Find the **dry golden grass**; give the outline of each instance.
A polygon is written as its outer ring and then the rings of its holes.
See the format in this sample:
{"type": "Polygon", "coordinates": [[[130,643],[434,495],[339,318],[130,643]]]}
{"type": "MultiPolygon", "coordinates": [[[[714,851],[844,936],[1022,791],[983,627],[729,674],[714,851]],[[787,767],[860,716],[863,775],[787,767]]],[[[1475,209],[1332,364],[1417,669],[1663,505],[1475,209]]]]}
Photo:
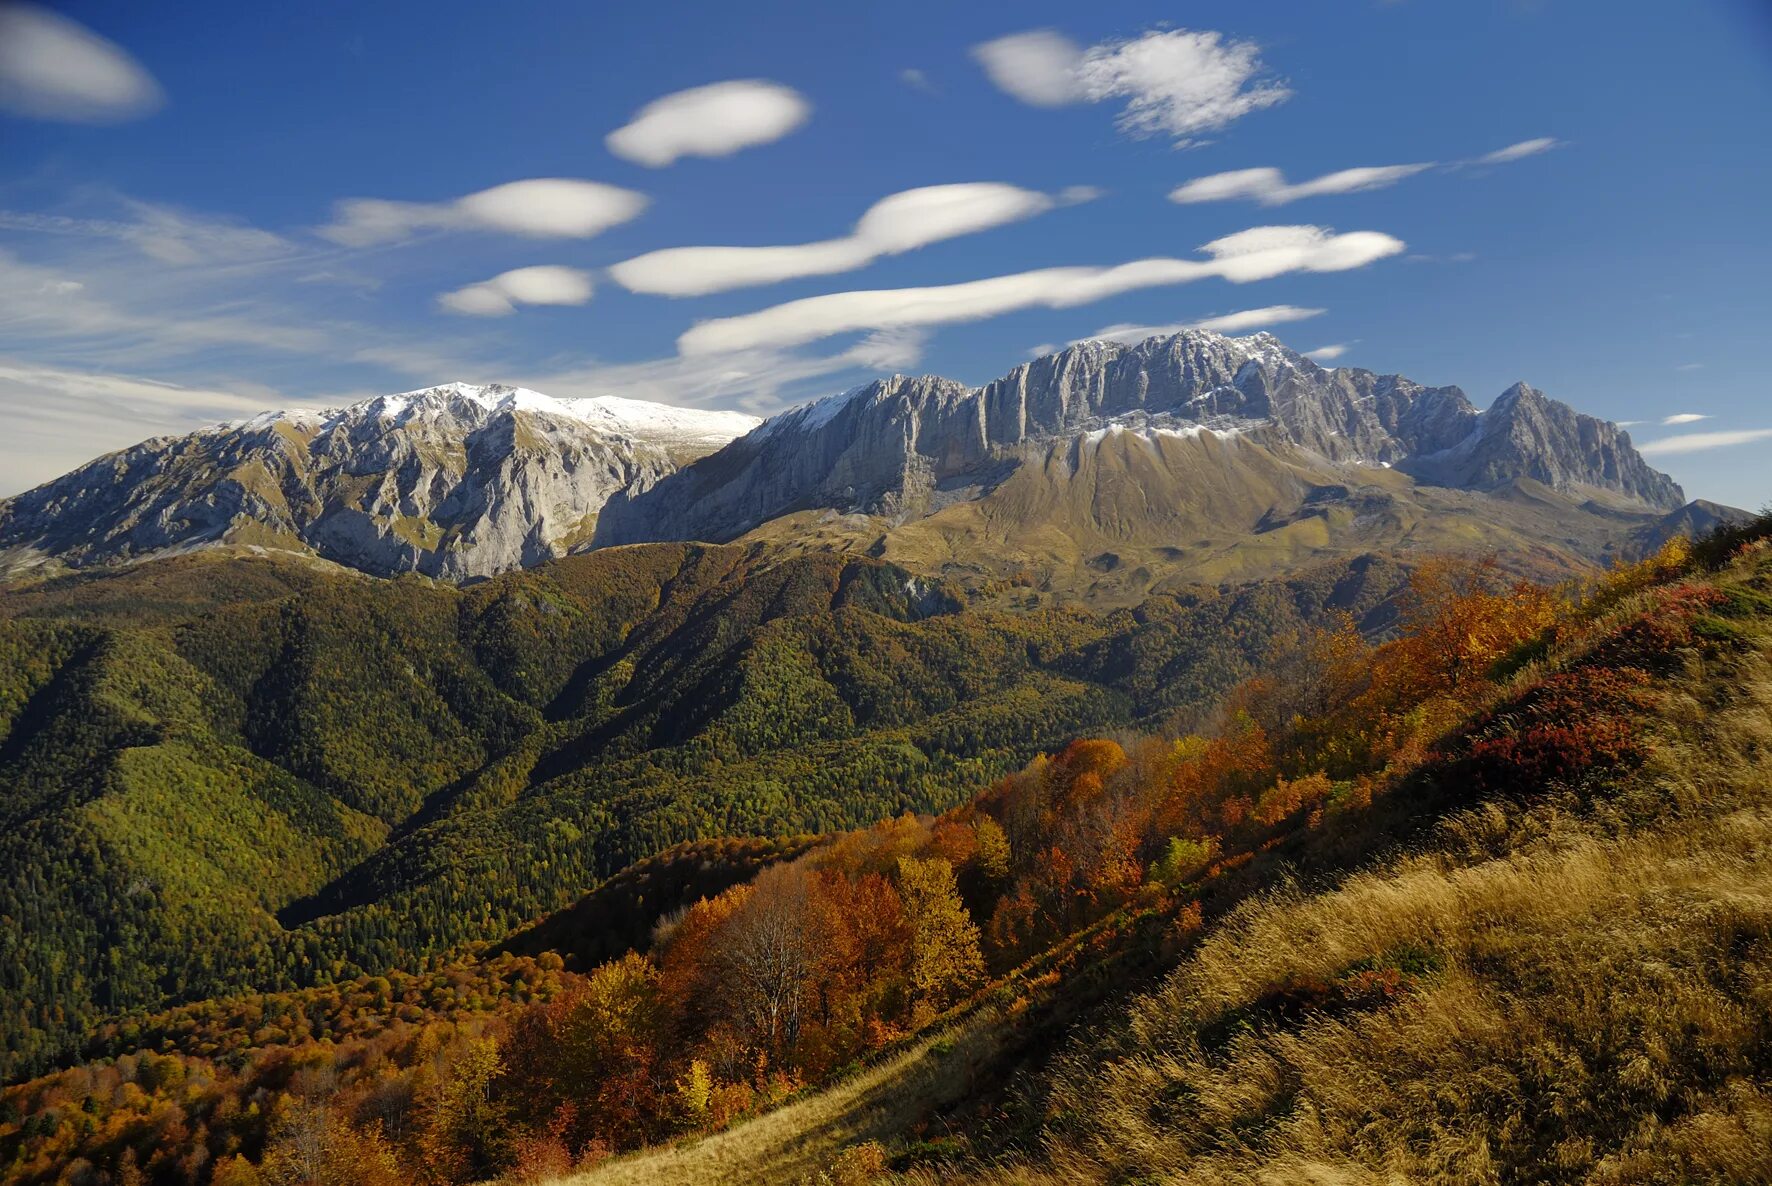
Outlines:
{"type": "Polygon", "coordinates": [[[892,1138],[933,1106],[963,1098],[973,1087],[976,1069],[994,1053],[1000,1017],[985,1010],[821,1092],[786,1105],[720,1133],[616,1159],[586,1173],[562,1179],[557,1186],[744,1186],[799,1182],[813,1177],[845,1149],[870,1140],[892,1138]]]}
{"type": "Polygon", "coordinates": [[[1054,1081],[1042,1158],[973,1176],[988,1183],[1319,1183],[1764,1183],[1772,1177],[1772,672],[1764,655],[1740,664],[1697,665],[1675,685],[1658,722],[1663,744],[1655,763],[1616,800],[1575,811],[1555,802],[1527,810],[1490,804],[1445,822],[1432,849],[1317,893],[1290,886],[1237,910],[1106,1042],[1073,1053],[1054,1081]],[[1261,1010],[1285,986],[1333,981],[1353,964],[1402,951],[1431,951],[1440,965],[1400,1002],[1383,1008],[1283,1019],[1261,1010]]]}

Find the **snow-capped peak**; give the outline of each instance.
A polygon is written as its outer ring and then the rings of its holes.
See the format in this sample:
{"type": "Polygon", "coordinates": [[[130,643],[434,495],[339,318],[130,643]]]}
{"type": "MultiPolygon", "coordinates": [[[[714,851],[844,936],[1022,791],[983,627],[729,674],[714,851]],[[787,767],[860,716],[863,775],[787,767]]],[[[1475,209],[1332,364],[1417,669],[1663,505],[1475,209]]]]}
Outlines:
{"type": "Polygon", "coordinates": [[[358,423],[372,419],[403,424],[456,415],[468,408],[487,415],[519,412],[582,423],[601,433],[672,445],[721,445],[751,430],[761,421],[756,417],[737,412],[685,408],[614,396],[560,399],[526,388],[500,384],[474,384],[457,381],[431,387],[371,398],[348,406],[321,411],[297,410],[267,412],[251,419],[217,425],[219,429],[264,428],[280,421],[319,430],[347,423],[358,423]]]}

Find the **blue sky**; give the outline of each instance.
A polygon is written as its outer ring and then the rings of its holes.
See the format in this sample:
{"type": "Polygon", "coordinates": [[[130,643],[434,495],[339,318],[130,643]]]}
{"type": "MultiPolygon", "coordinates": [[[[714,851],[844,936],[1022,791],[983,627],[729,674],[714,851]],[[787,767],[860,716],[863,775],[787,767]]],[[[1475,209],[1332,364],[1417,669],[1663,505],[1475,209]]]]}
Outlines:
{"type": "Polygon", "coordinates": [[[274,406],[329,404],[456,379],[519,382],[558,396],[617,394],[764,413],[896,369],[986,382],[1041,348],[1112,329],[1199,323],[1266,328],[1326,361],[1461,385],[1480,406],[1520,377],[1585,411],[1620,421],[1691,494],[1756,507],[1772,496],[1772,408],[1767,382],[1772,17],[1752,0],[1415,0],[1277,3],[822,3],[152,5],[94,2],[0,9],[0,416],[0,495],[139,438],[274,406]],[[768,255],[676,249],[802,246],[768,255]]]}

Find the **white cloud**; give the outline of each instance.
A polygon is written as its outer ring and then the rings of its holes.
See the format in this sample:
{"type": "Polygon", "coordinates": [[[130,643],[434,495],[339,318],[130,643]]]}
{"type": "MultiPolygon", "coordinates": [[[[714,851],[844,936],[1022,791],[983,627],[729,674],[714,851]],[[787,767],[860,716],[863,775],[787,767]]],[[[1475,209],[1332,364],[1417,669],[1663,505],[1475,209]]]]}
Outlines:
{"type": "Polygon", "coordinates": [[[1071,344],[1088,340],[1111,341],[1127,344],[1135,344],[1153,337],[1169,337],[1186,330],[1207,330],[1218,333],[1231,334],[1258,327],[1299,321],[1323,314],[1327,310],[1286,305],[1279,305],[1240,311],[1190,322],[1154,325],[1120,323],[1103,327],[1086,338],[1074,340],[1071,344]]]}
{"type": "Polygon", "coordinates": [[[0,4],[0,109],[28,117],[84,123],[108,123],[139,117],[157,109],[164,101],[164,93],[149,73],[120,47],[72,21],[31,3],[0,4]]]}
{"type": "Polygon", "coordinates": [[[1674,426],[1695,423],[1710,418],[1708,414],[1686,413],[1680,413],[1667,416],[1660,422],[1665,426],[1674,426]]]}
{"type": "Polygon", "coordinates": [[[1206,318],[1193,323],[1193,328],[1225,334],[1233,334],[1263,326],[1288,323],[1311,318],[1322,315],[1327,310],[1286,305],[1278,305],[1247,310],[1206,318]]]}
{"type": "Polygon", "coordinates": [[[1304,352],[1306,357],[1319,362],[1329,362],[1341,358],[1350,347],[1345,344],[1331,344],[1312,350],[1304,352]]]}
{"type": "Polygon", "coordinates": [[[1339,170],[1296,184],[1288,183],[1282,170],[1270,166],[1224,172],[1194,179],[1171,191],[1169,199],[1180,204],[1246,199],[1268,206],[1278,206],[1304,198],[1333,194],[1345,194],[1385,188],[1434,168],[1456,169],[1468,164],[1502,164],[1558,146],[1559,142],[1545,137],[1517,144],[1471,161],[1441,165],[1434,161],[1395,165],[1355,167],[1339,170]]]}
{"type": "Polygon", "coordinates": [[[927,94],[934,95],[939,93],[936,87],[923,70],[916,68],[905,68],[899,72],[900,81],[910,88],[927,94]]]}
{"type": "Polygon", "coordinates": [[[830,275],[860,268],[883,255],[906,252],[929,244],[1035,216],[1055,206],[1054,199],[1044,194],[1001,183],[963,183],[910,189],[879,200],[862,215],[850,236],[797,245],[753,247],[683,247],[656,251],[613,265],[609,275],[632,291],[675,296],[697,295],[815,275],[830,275]]]}
{"type": "Polygon", "coordinates": [[[1288,184],[1279,168],[1265,167],[1220,173],[1189,181],[1168,194],[1171,201],[1182,204],[1249,198],[1267,206],[1278,206],[1304,198],[1330,194],[1344,194],[1384,188],[1433,167],[1432,162],[1396,165],[1347,168],[1296,184],[1288,184]]]}
{"type": "Polygon", "coordinates": [[[1647,442],[1637,446],[1638,452],[1650,456],[1680,454],[1702,451],[1772,439],[1772,429],[1750,429],[1686,434],[1647,442]]]}
{"type": "Polygon", "coordinates": [[[1476,158],[1472,163],[1483,165],[1508,163],[1551,150],[1561,146],[1561,142],[1552,137],[1540,137],[1516,143],[1476,158]]]}
{"type": "Polygon", "coordinates": [[[510,270],[488,280],[440,295],[438,303],[448,311],[471,316],[503,316],[512,313],[518,304],[567,306],[584,304],[591,299],[593,288],[589,274],[581,270],[563,266],[543,265],[510,270]]]}
{"type": "Polygon", "coordinates": [[[640,215],[650,199],[636,192],[601,183],[574,179],[546,178],[510,182],[449,201],[428,203],[361,198],[343,200],[335,206],[335,221],[317,232],[336,243],[354,247],[404,240],[420,230],[491,231],[536,238],[587,238],[640,215]]]}
{"type": "Polygon", "coordinates": [[[719,82],[666,95],[644,106],[629,123],[606,136],[605,145],[614,155],[652,167],[668,166],[683,156],[725,157],[745,148],[776,141],[802,126],[810,116],[811,105],[794,89],[764,79],[719,82]]]}
{"type": "Polygon", "coordinates": [[[1368,231],[1339,234],[1314,226],[1256,227],[1210,242],[1202,248],[1210,260],[1149,258],[1109,267],[1056,267],[944,286],[836,293],[788,302],[748,314],[698,323],[678,338],[679,351],[686,355],[712,354],[761,347],[790,346],[848,332],[946,324],[978,320],[1032,307],[1062,308],[1081,305],[1137,289],[1187,283],[1213,276],[1240,284],[1296,271],[1328,272],[1356,268],[1402,251],[1405,244],[1386,234],[1368,231]]]}
{"type": "Polygon", "coordinates": [[[1679,365],[1675,367],[1676,370],[1686,372],[1703,369],[1704,363],[1692,362],[1679,365]]]}
{"type": "Polygon", "coordinates": [[[1079,72],[1090,101],[1127,98],[1127,107],[1117,121],[1122,130],[1136,136],[1167,135],[1184,147],[1198,134],[1219,130],[1252,112],[1284,101],[1292,93],[1280,83],[1265,79],[1256,44],[1248,41],[1225,42],[1217,32],[1174,31],[1149,33],[1138,39],[1095,46],[1086,53],[1079,72]]]}
{"type": "Polygon", "coordinates": [[[1194,144],[1199,135],[1223,129],[1249,113],[1282,102],[1292,94],[1284,85],[1267,77],[1255,42],[1226,40],[1217,31],[1155,30],[1135,39],[1105,42],[1083,50],[1052,29],[1014,34],[975,46],[972,52],[996,86],[1027,104],[1052,107],[1078,102],[1126,101],[1117,122],[1122,131],[1137,137],[1168,136],[1181,148],[1194,144]]]}
{"type": "Polygon", "coordinates": [[[1063,35],[1048,29],[1011,34],[973,47],[972,52],[990,79],[1000,90],[1029,105],[1055,107],[1082,101],[1087,97],[1079,73],[1084,51],[1063,35]]]}

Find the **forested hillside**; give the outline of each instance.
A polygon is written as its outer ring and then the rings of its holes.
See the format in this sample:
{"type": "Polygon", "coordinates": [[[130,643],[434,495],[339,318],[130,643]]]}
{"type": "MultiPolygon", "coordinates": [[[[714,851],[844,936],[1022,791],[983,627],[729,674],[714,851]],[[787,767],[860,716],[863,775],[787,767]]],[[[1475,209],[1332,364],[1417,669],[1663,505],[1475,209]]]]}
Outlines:
{"type": "Polygon", "coordinates": [[[0,1155],[24,1183],[82,1165],[93,1181],[390,1183],[548,1180],[580,1169],[587,1183],[747,1181],[1370,1181],[1390,1167],[1414,1180],[1752,1182],[1764,1164],[1768,918],[1763,853],[1772,624],[1772,521],[1680,542],[1577,593],[1514,582],[1487,565],[1441,559],[1417,566],[1398,604],[1402,633],[1376,645],[1339,614],[1269,646],[1264,664],[1179,735],[1125,733],[1057,746],[938,816],[906,814],[820,840],[678,849],[530,933],[564,944],[607,903],[669,903],[643,949],[569,970],[556,950],[188,1006],[97,1030],[84,1064],[0,1094],[0,1155]]]}
{"type": "Polygon", "coordinates": [[[99,1017],[239,991],[293,989],[419,966],[466,943],[491,941],[571,900],[633,861],[697,837],[817,834],[900,813],[948,809],[985,782],[1078,735],[1200,713],[1283,637],[1337,607],[1381,624],[1402,570],[1373,558],[1266,584],[1164,597],[1102,618],[1072,608],[1016,613],[968,608],[957,596],[874,560],[816,555],[773,561],[759,551],[672,544],[607,550],[459,589],[413,576],[389,581],[295,560],[213,552],[0,591],[0,865],[10,872],[0,888],[0,1072],[11,1078],[69,1054],[99,1017]]]}

